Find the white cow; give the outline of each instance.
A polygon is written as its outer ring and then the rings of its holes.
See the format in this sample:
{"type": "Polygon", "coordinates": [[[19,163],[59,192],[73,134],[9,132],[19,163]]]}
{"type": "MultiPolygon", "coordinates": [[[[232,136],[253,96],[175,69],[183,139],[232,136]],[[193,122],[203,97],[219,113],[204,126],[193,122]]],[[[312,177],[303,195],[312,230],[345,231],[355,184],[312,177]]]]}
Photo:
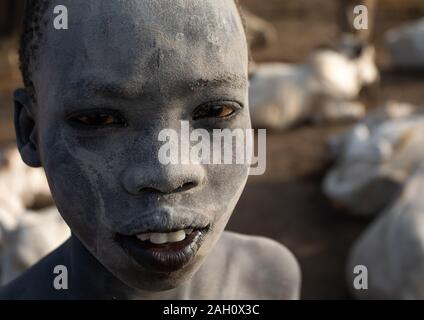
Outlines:
{"type": "Polygon", "coordinates": [[[18,223],[15,228],[4,235],[4,243],[2,257],[2,271],[0,283],[5,284],[18,277],[19,275],[61,244],[70,236],[70,230],[59,214],[55,207],[51,207],[37,212],[29,211],[25,211],[19,218],[18,223]]]}
{"type": "Polygon", "coordinates": [[[54,206],[43,169],[36,169],[28,167],[22,161],[16,147],[10,147],[0,151],[0,285],[13,279],[63,242],[71,233],[54,206]],[[53,206],[48,209],[36,211],[28,209],[40,205],[48,205],[53,206]]]}
{"type": "Polygon", "coordinates": [[[404,190],[401,195],[390,208],[381,213],[355,243],[349,257],[347,267],[347,280],[353,295],[359,299],[424,299],[424,173],[424,166],[419,167],[406,182],[404,190]],[[352,272],[357,265],[365,266],[367,270],[368,290],[356,290],[353,285],[355,276],[352,272]]]}
{"type": "Polygon", "coordinates": [[[365,47],[359,56],[352,57],[346,52],[337,51],[328,49],[321,49],[314,52],[304,64],[267,63],[257,66],[251,74],[249,95],[250,99],[250,109],[254,126],[282,130],[290,128],[302,122],[310,120],[315,121],[338,121],[358,119],[365,115],[365,106],[356,100],[362,88],[378,81],[379,75],[375,63],[375,52],[373,47],[365,47]]]}
{"type": "Polygon", "coordinates": [[[331,148],[336,157],[336,164],[325,177],[323,186],[325,194],[331,199],[347,208],[354,214],[364,216],[372,216],[379,213],[391,202],[395,200],[407,180],[415,169],[424,159],[424,149],[420,146],[424,145],[424,115],[409,104],[388,103],[386,106],[373,112],[348,132],[334,138],[330,142],[331,148]]]}
{"type": "Polygon", "coordinates": [[[419,109],[407,104],[388,103],[388,105],[373,112],[353,129],[331,141],[331,145],[338,158],[336,166],[328,174],[324,183],[325,193],[333,200],[341,203],[352,212],[360,216],[376,216],[370,225],[354,244],[347,263],[347,281],[353,295],[360,299],[424,299],[424,197],[424,148],[424,113],[419,109]],[[354,273],[356,266],[366,266],[358,273],[354,273]],[[355,285],[365,285],[366,290],[355,289],[355,285]]]}
{"type": "MultiPolygon", "coordinates": [[[[39,201],[52,203],[50,192],[43,170],[31,168],[25,165],[22,160],[16,147],[9,147],[0,151],[0,210],[9,213],[11,217],[16,216],[16,217],[28,208],[34,206],[39,201]]],[[[7,218],[11,224],[3,227],[12,228],[16,223],[16,219],[7,218]]]]}

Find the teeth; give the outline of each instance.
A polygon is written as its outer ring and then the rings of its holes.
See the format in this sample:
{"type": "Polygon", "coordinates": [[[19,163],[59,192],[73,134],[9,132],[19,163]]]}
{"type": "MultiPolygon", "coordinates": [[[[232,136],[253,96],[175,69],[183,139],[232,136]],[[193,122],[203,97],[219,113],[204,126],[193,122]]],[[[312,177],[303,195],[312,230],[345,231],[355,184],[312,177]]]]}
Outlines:
{"type": "Polygon", "coordinates": [[[154,244],[163,244],[168,242],[168,238],[167,234],[163,233],[152,233],[150,236],[150,242],[154,244]]]}
{"type": "Polygon", "coordinates": [[[168,235],[168,241],[171,242],[178,242],[184,240],[186,237],[185,231],[183,230],[181,230],[176,232],[170,233],[168,235]]]}
{"type": "Polygon", "coordinates": [[[149,241],[154,244],[160,244],[173,243],[183,241],[186,237],[186,235],[188,235],[192,234],[193,230],[194,229],[186,229],[184,230],[180,230],[175,232],[165,233],[145,233],[137,235],[137,238],[141,241],[149,241]]]}
{"type": "Polygon", "coordinates": [[[147,233],[143,234],[137,235],[137,238],[141,241],[146,241],[150,239],[150,233],[147,233]]]}

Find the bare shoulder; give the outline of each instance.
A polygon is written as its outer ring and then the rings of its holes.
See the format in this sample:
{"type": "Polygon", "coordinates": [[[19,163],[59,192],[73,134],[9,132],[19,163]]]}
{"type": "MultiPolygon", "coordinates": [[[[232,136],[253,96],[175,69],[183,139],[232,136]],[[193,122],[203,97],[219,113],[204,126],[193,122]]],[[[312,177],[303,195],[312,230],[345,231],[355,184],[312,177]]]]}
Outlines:
{"type": "Polygon", "coordinates": [[[0,288],[0,300],[40,300],[61,299],[65,298],[63,293],[54,289],[53,284],[54,275],[53,271],[60,255],[59,249],[56,249],[25,272],[19,277],[5,286],[0,288]]]}
{"type": "Polygon", "coordinates": [[[225,232],[218,244],[218,250],[225,252],[225,260],[234,263],[238,268],[228,269],[240,280],[239,285],[249,298],[252,292],[252,298],[259,299],[298,299],[300,294],[301,274],[299,265],[295,257],[287,248],[276,241],[263,237],[243,235],[231,232],[225,232]]]}

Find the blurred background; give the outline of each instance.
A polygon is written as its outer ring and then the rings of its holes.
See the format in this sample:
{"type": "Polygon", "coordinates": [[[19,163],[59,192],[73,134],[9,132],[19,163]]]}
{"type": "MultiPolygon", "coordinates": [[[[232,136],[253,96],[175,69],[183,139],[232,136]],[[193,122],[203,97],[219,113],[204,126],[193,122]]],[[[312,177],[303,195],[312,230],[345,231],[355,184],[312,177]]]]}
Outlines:
{"type": "MultiPolygon", "coordinates": [[[[417,119],[421,116],[419,107],[424,104],[424,49],[414,44],[424,43],[423,26],[411,25],[424,17],[424,0],[341,1],[337,0],[242,0],[251,46],[251,94],[254,125],[268,128],[267,171],[264,176],[252,176],[230,222],[228,229],[243,233],[267,236],[285,244],[298,258],[303,272],[302,299],[337,299],[364,298],[350,289],[348,261],[357,239],[371,228],[373,224],[390,205],[400,197],[411,176],[411,162],[405,163],[409,171],[397,168],[395,179],[392,174],[364,183],[352,192],[349,177],[354,180],[358,174],[370,177],[391,159],[384,158],[387,147],[394,154],[399,150],[390,145],[391,140],[385,136],[383,143],[373,136],[374,129],[398,116],[417,119]],[[336,171],[349,160],[350,133],[366,141],[352,159],[360,161],[373,152],[370,139],[377,144],[379,160],[344,175],[336,171]],[[353,5],[366,4],[369,9],[369,29],[359,32],[353,28],[353,5]],[[370,124],[366,117],[376,111],[397,109],[394,116],[390,111],[370,124]],[[355,205],[358,201],[366,205],[378,198],[378,205],[358,209],[355,205]],[[349,191],[340,196],[338,183],[348,184],[349,191]],[[333,184],[326,179],[335,169],[339,179],[333,184]],[[415,63],[411,57],[415,48],[423,54],[415,63]],[[276,113],[282,115],[282,123],[276,122],[276,113]],[[345,83],[349,92],[345,94],[340,85],[345,83]],[[380,201],[381,194],[390,194],[389,198],[380,201]],[[363,128],[368,128],[365,139],[362,134],[363,128]],[[364,121],[364,125],[355,131],[355,127],[364,121]],[[362,192],[370,198],[359,196],[362,192]]],[[[31,178],[22,166],[13,167],[10,162],[19,160],[13,150],[7,149],[0,158],[0,191],[5,194],[0,201],[0,252],[0,272],[13,274],[6,279],[13,278],[59,240],[48,240],[34,249],[38,254],[30,259],[16,253],[18,245],[27,245],[25,231],[39,224],[36,217],[29,222],[22,221],[23,209],[35,216],[51,205],[46,187],[37,175],[31,178]],[[31,199],[20,196],[15,220],[8,221],[10,206],[1,211],[2,202],[28,189],[29,179],[34,179],[37,183],[31,184],[31,199]],[[25,187],[15,182],[20,178],[25,187]]],[[[17,47],[23,1],[0,0],[0,147],[5,148],[14,142],[12,90],[22,85],[18,66],[17,47]]],[[[407,256],[420,261],[421,247],[407,256]]],[[[408,158],[415,157],[414,168],[419,166],[420,155],[408,153],[408,158]]],[[[423,289],[417,288],[416,293],[409,298],[422,298],[423,289]]],[[[374,297],[393,297],[392,294],[377,296],[382,290],[376,290],[374,297]]],[[[378,255],[379,248],[373,253],[366,253],[366,257],[378,255]]],[[[417,278],[424,287],[424,278],[420,274],[417,278]]],[[[370,282],[374,285],[371,275],[374,269],[370,264],[370,282]]]]}

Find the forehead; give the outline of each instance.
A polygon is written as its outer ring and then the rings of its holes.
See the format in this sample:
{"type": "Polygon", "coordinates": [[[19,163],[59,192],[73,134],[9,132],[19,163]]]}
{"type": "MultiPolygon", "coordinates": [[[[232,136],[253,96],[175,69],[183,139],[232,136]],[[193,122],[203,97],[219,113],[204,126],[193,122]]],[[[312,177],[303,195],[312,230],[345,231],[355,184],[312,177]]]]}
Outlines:
{"type": "Polygon", "coordinates": [[[41,76],[63,84],[86,78],[118,79],[135,85],[148,82],[152,84],[160,82],[162,86],[168,85],[165,80],[171,81],[183,78],[188,81],[199,79],[210,79],[247,76],[247,44],[241,20],[234,2],[227,0],[130,0],[123,1],[76,0],[65,0],[60,3],[68,8],[69,30],[55,30],[52,23],[47,28],[45,41],[46,45],[42,47],[40,63],[43,69],[50,74],[41,76]]]}

